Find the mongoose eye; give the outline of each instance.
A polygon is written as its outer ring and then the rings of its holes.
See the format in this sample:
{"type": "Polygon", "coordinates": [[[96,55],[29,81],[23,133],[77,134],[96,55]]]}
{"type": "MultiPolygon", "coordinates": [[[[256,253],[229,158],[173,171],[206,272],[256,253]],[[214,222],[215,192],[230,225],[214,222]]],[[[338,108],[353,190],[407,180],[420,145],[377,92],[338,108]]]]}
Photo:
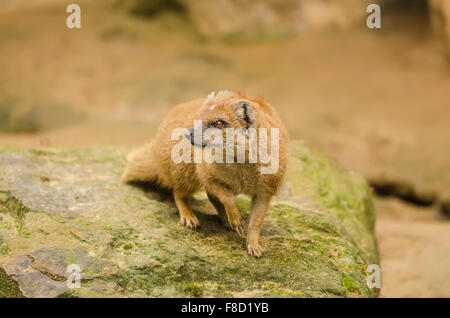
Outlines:
{"type": "Polygon", "coordinates": [[[219,128],[223,128],[224,124],[224,122],[220,120],[218,122],[217,120],[214,124],[214,127],[219,128]]]}

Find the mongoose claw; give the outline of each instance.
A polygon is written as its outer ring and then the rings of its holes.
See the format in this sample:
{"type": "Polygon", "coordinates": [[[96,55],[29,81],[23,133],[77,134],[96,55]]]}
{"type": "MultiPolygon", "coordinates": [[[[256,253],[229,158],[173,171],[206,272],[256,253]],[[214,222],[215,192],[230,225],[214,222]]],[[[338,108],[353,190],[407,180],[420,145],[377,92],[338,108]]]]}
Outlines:
{"type": "Polygon", "coordinates": [[[249,255],[253,256],[258,258],[262,256],[263,252],[263,251],[262,247],[259,244],[255,247],[253,247],[249,245],[247,246],[249,255]]]}
{"type": "Polygon", "coordinates": [[[199,226],[199,222],[196,216],[190,217],[185,217],[181,216],[180,218],[181,224],[191,229],[195,229],[199,226]]]}

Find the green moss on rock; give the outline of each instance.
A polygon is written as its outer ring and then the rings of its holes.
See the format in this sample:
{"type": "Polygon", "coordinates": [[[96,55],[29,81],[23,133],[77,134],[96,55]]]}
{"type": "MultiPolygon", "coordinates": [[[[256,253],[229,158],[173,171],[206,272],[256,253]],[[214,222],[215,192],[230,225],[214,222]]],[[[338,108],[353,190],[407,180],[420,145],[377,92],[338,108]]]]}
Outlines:
{"type": "Polygon", "coordinates": [[[22,298],[24,297],[19,287],[17,282],[6,274],[4,270],[0,267],[0,298],[22,298]]]}
{"type": "MultiPolygon", "coordinates": [[[[374,236],[374,213],[370,189],[364,179],[341,168],[336,162],[298,142],[291,144],[291,155],[287,179],[290,194],[273,200],[261,234],[261,243],[266,252],[261,259],[248,257],[244,240],[222,226],[211,204],[198,196],[192,203],[202,225],[196,232],[181,226],[177,210],[172,202],[161,202],[149,199],[143,190],[120,182],[120,175],[125,163],[124,158],[129,148],[86,148],[82,149],[48,148],[11,152],[0,148],[0,161],[4,162],[6,169],[0,172],[0,191],[10,191],[26,208],[46,216],[37,221],[36,213],[24,214],[27,236],[19,236],[7,227],[0,229],[9,246],[14,246],[7,256],[0,254],[0,263],[8,264],[13,256],[29,254],[42,247],[67,248],[82,248],[95,258],[113,264],[116,270],[105,270],[88,281],[83,281],[81,289],[62,293],[63,296],[78,297],[185,297],[375,297],[379,291],[366,287],[367,265],[379,262],[374,236]]],[[[250,202],[246,196],[239,196],[238,203],[244,217],[248,222],[250,202]]]]}
{"type": "Polygon", "coordinates": [[[4,240],[0,238],[0,254],[2,255],[6,255],[8,253],[9,249],[7,244],[4,240]]]}
{"type": "Polygon", "coordinates": [[[26,206],[9,191],[0,191],[0,212],[8,213],[14,217],[16,222],[15,223],[17,232],[20,236],[22,234],[23,224],[26,213],[30,211],[26,206]]]}

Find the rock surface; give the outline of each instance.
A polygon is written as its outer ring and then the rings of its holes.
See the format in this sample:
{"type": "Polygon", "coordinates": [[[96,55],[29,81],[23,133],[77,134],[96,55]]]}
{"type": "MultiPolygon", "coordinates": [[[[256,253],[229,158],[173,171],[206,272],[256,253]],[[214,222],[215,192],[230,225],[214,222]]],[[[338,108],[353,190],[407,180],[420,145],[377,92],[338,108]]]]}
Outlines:
{"type": "MultiPolygon", "coordinates": [[[[261,242],[266,251],[262,258],[256,259],[247,256],[244,240],[222,227],[211,205],[200,192],[192,201],[201,224],[200,230],[193,231],[181,226],[176,208],[172,202],[162,202],[152,199],[142,189],[120,183],[119,177],[124,166],[124,156],[130,148],[85,148],[79,149],[55,148],[30,149],[0,148],[0,297],[198,297],[205,296],[266,297],[368,297],[377,296],[379,290],[366,287],[367,265],[379,262],[374,235],[374,216],[371,192],[364,179],[339,167],[335,162],[297,142],[291,145],[291,156],[286,189],[273,201],[262,231],[261,242]],[[75,263],[80,270],[80,288],[69,288],[67,282],[71,277],[71,271],[68,267],[75,263]]],[[[239,196],[239,204],[245,220],[249,215],[249,199],[239,196]]]]}

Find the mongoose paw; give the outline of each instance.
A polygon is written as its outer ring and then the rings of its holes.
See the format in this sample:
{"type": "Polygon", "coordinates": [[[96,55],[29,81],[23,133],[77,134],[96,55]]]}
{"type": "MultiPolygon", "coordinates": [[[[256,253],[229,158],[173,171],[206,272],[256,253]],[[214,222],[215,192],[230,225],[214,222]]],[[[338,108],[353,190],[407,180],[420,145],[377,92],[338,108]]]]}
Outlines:
{"type": "Polygon", "coordinates": [[[244,226],[243,220],[241,219],[237,220],[239,221],[233,222],[229,222],[229,226],[233,231],[237,232],[239,236],[244,237],[245,237],[244,226]]]}
{"type": "Polygon", "coordinates": [[[247,246],[249,255],[253,256],[258,258],[262,256],[263,252],[263,251],[262,247],[258,244],[257,243],[256,247],[248,245],[247,246]]]}
{"type": "Polygon", "coordinates": [[[221,222],[222,225],[226,228],[231,230],[231,226],[230,226],[227,218],[225,217],[219,216],[219,218],[221,222]]]}
{"type": "Polygon", "coordinates": [[[186,217],[182,216],[181,215],[180,220],[182,224],[183,225],[191,229],[195,229],[200,225],[199,222],[198,218],[194,215],[191,217],[186,217]]]}

